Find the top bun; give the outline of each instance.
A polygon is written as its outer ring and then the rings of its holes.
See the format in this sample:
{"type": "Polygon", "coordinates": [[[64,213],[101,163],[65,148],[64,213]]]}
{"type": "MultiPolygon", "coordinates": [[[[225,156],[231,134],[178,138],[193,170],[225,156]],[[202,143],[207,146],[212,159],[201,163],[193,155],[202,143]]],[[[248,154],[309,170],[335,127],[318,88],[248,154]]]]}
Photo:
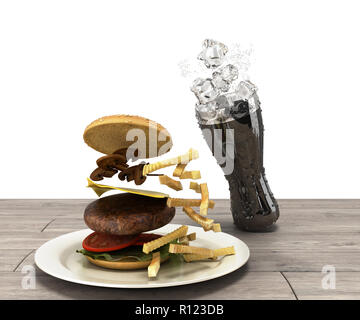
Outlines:
{"type": "Polygon", "coordinates": [[[94,121],[86,127],[83,137],[85,142],[92,148],[104,154],[112,154],[121,150],[126,150],[133,145],[139,152],[138,157],[142,159],[156,157],[168,152],[172,146],[172,141],[170,133],[161,125],[144,117],[128,115],[113,115],[100,118],[94,121]]]}

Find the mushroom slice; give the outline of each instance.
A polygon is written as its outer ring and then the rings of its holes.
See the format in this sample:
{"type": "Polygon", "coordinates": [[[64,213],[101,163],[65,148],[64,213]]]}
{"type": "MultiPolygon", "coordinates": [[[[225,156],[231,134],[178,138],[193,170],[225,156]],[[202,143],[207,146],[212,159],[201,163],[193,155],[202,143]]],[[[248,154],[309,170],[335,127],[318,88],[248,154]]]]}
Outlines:
{"type": "Polygon", "coordinates": [[[114,154],[110,155],[104,156],[98,159],[96,163],[97,163],[98,167],[107,170],[117,169],[118,170],[125,170],[128,166],[126,163],[126,157],[122,155],[118,154],[114,154]]]}
{"type": "Polygon", "coordinates": [[[94,181],[99,181],[103,179],[105,177],[109,178],[116,174],[117,172],[117,170],[113,169],[109,170],[105,170],[101,168],[98,167],[91,173],[90,178],[94,181]]]}

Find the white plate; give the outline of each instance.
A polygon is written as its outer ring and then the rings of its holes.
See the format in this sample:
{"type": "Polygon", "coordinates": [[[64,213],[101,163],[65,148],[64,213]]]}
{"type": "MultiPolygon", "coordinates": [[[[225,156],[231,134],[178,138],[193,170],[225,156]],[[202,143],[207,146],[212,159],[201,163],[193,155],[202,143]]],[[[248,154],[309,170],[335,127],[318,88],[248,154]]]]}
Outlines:
{"type": "MultiPolygon", "coordinates": [[[[203,228],[189,226],[189,233],[196,232],[197,238],[194,242],[193,245],[215,249],[220,247],[235,246],[236,255],[227,256],[218,261],[210,261],[186,263],[175,256],[161,266],[156,280],[148,280],[146,269],[129,271],[105,269],[91,264],[82,254],[76,253],[76,250],[82,248],[82,242],[85,237],[94,231],[87,229],[66,234],[53,239],[45,243],[36,251],[35,258],[35,263],[41,270],[54,277],[68,281],[81,284],[104,287],[123,288],[144,288],[165,287],[182,285],[200,282],[220,277],[238,269],[246,263],[249,257],[249,249],[245,243],[238,239],[228,234],[224,233],[204,232],[203,228]]],[[[159,234],[164,234],[172,231],[181,226],[174,224],[170,224],[153,231],[159,234]]]]}

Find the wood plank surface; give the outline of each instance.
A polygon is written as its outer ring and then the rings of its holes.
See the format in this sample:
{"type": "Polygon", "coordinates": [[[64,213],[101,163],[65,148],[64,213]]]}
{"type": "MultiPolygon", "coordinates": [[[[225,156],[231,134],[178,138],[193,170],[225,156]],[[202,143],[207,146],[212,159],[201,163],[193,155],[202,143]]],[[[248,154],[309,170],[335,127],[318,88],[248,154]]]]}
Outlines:
{"type": "MultiPolygon", "coordinates": [[[[211,280],[212,288],[210,293],[205,283],[196,284],[196,291],[200,292],[198,299],[331,299],[360,299],[360,199],[339,200],[335,199],[327,200],[306,199],[302,200],[279,200],[281,215],[276,227],[272,232],[260,233],[250,233],[239,230],[233,223],[228,200],[216,200],[216,207],[208,212],[210,217],[221,223],[223,231],[241,239],[250,247],[251,255],[248,264],[239,271],[218,280],[211,280]],[[336,267],[337,285],[335,290],[326,290],[321,287],[322,269],[325,265],[332,265],[336,267]]],[[[118,290],[86,287],[73,284],[53,278],[37,269],[38,286],[36,290],[25,290],[21,288],[22,271],[24,266],[34,266],[34,253],[37,248],[47,241],[62,234],[86,228],[82,218],[84,209],[93,199],[72,199],[40,200],[0,199],[0,298],[35,299],[47,296],[56,299],[88,298],[111,299],[125,298],[119,292],[126,292],[130,297],[155,298],[162,299],[166,297],[172,299],[180,298],[197,299],[187,286],[175,291],[169,289],[135,290],[118,290]]],[[[181,210],[177,210],[173,223],[196,225],[181,210]]]]}
{"type": "Polygon", "coordinates": [[[68,282],[54,278],[42,273],[37,270],[35,289],[22,289],[22,279],[24,275],[20,272],[0,272],[0,299],[119,299],[124,300],[128,299],[143,300],[149,299],[162,300],[168,299],[172,300],[177,299],[191,300],[202,299],[255,299],[289,299],[294,300],[294,295],[284,279],[279,273],[273,272],[248,272],[241,270],[232,273],[221,278],[211,280],[204,283],[191,284],[191,291],[188,286],[179,286],[175,288],[137,289],[121,289],[105,288],[86,286],[68,282]]]}
{"type": "Polygon", "coordinates": [[[360,272],[338,272],[336,267],[335,287],[332,290],[331,286],[325,286],[325,290],[322,285],[325,274],[318,272],[288,272],[284,274],[291,284],[299,300],[330,300],[328,299],[335,300],[343,299],[350,300],[360,300],[360,272]]]}

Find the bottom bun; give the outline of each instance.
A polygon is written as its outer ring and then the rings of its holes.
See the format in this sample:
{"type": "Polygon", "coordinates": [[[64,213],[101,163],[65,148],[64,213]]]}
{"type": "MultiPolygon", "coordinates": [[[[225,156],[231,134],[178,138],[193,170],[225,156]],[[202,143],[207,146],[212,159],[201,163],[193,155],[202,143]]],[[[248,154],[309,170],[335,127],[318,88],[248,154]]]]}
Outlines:
{"type": "MultiPolygon", "coordinates": [[[[152,260],[146,261],[136,261],[132,262],[114,261],[109,261],[97,259],[94,259],[88,256],[85,257],[92,263],[98,266],[109,269],[128,270],[142,269],[146,268],[150,265],[151,261],[152,260]]],[[[161,260],[161,264],[169,259],[169,256],[166,257],[162,259],[161,260]]]]}

